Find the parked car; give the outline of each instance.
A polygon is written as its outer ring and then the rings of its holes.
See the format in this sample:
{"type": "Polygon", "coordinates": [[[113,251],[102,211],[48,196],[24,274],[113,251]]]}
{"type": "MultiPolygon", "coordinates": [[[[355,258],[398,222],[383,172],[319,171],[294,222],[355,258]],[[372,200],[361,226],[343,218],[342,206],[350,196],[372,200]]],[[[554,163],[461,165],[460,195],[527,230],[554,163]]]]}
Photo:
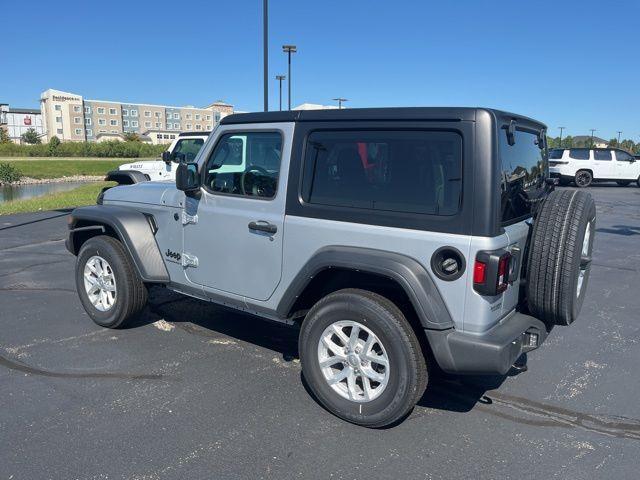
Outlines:
{"type": "Polygon", "coordinates": [[[255,113],[226,116],[193,161],[178,165],[176,180],[115,187],[105,192],[99,205],[75,209],[70,216],[67,249],[77,256],[75,276],[78,294],[87,314],[99,325],[110,328],[124,327],[146,305],[148,285],[159,285],[189,296],[279,321],[300,324],[299,349],[303,374],[314,395],[328,410],[347,421],[370,427],[383,427],[403,419],[421,397],[434,369],[460,374],[505,374],[522,354],[539,348],[555,325],[569,325],[577,318],[587,290],[596,218],[595,202],[582,190],[555,190],[548,176],[545,126],[536,120],[495,110],[470,108],[393,108],[255,113]]]}
{"type": "Polygon", "coordinates": [[[640,187],[640,164],[635,157],[623,150],[611,148],[607,149],[603,148],[572,148],[570,149],[554,149],[549,152],[549,169],[551,176],[560,179],[561,184],[567,184],[573,181],[578,187],[588,187],[592,182],[609,181],[615,181],[622,186],[626,186],[635,181],[640,187]]]}
{"type": "Polygon", "coordinates": [[[141,161],[120,165],[118,169],[108,173],[105,180],[118,182],[121,185],[125,185],[137,183],[145,181],[168,180],[175,180],[175,173],[178,163],[182,161],[189,162],[193,161],[202,146],[211,132],[206,131],[204,132],[188,132],[180,133],[163,154],[161,159],[145,161],[141,161]]]}

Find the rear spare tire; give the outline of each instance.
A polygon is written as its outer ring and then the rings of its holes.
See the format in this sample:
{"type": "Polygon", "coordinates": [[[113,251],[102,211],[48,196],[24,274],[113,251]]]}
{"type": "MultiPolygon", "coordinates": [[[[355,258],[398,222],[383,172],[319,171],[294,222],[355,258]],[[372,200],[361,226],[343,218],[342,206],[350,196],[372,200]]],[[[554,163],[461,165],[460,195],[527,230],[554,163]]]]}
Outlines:
{"type": "Polygon", "coordinates": [[[527,298],[529,310],[533,315],[549,324],[562,325],[569,325],[577,318],[583,302],[589,278],[595,228],[596,212],[594,200],[587,192],[575,190],[553,191],[542,204],[535,218],[527,262],[527,298]]]}

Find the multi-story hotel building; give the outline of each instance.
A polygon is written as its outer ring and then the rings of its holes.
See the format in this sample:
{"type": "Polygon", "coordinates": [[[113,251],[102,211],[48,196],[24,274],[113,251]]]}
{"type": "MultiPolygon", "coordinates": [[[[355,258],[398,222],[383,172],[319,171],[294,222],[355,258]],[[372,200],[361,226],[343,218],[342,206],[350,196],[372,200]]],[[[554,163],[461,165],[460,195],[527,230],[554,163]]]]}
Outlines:
{"type": "Polygon", "coordinates": [[[126,133],[137,133],[141,139],[154,143],[170,143],[179,132],[194,131],[211,131],[223,117],[233,112],[233,106],[221,101],[214,102],[206,107],[200,108],[189,106],[181,107],[83,99],[81,95],[49,89],[41,94],[41,110],[46,139],[56,136],[62,141],[98,141],[123,139],[126,133]]]}
{"type": "Polygon", "coordinates": [[[15,143],[22,143],[22,135],[32,128],[40,137],[44,136],[44,132],[40,110],[36,109],[12,108],[8,104],[0,103],[0,127],[6,131],[11,141],[15,143]]]}

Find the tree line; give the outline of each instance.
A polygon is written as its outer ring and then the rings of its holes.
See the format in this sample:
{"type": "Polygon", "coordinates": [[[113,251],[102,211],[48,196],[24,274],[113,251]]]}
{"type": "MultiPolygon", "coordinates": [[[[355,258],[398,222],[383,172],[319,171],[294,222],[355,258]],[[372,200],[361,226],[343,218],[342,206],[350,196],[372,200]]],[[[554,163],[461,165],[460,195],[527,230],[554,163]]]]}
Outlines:
{"type": "MultiPolygon", "coordinates": [[[[592,148],[591,137],[577,139],[569,135],[562,138],[560,143],[560,137],[553,137],[547,136],[547,141],[549,148],[592,148]]],[[[636,143],[630,139],[624,139],[619,142],[617,138],[611,138],[608,142],[608,148],[620,148],[634,154],[640,154],[640,142],[636,143]]]]}

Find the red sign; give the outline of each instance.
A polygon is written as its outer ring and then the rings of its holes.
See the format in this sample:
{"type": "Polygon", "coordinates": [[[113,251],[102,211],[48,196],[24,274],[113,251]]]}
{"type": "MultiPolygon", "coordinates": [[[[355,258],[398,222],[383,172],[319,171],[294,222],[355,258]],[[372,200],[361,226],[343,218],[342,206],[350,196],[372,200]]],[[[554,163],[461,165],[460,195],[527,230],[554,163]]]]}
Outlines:
{"type": "Polygon", "coordinates": [[[24,125],[31,125],[32,123],[31,117],[29,116],[25,116],[24,119],[24,125]]]}

